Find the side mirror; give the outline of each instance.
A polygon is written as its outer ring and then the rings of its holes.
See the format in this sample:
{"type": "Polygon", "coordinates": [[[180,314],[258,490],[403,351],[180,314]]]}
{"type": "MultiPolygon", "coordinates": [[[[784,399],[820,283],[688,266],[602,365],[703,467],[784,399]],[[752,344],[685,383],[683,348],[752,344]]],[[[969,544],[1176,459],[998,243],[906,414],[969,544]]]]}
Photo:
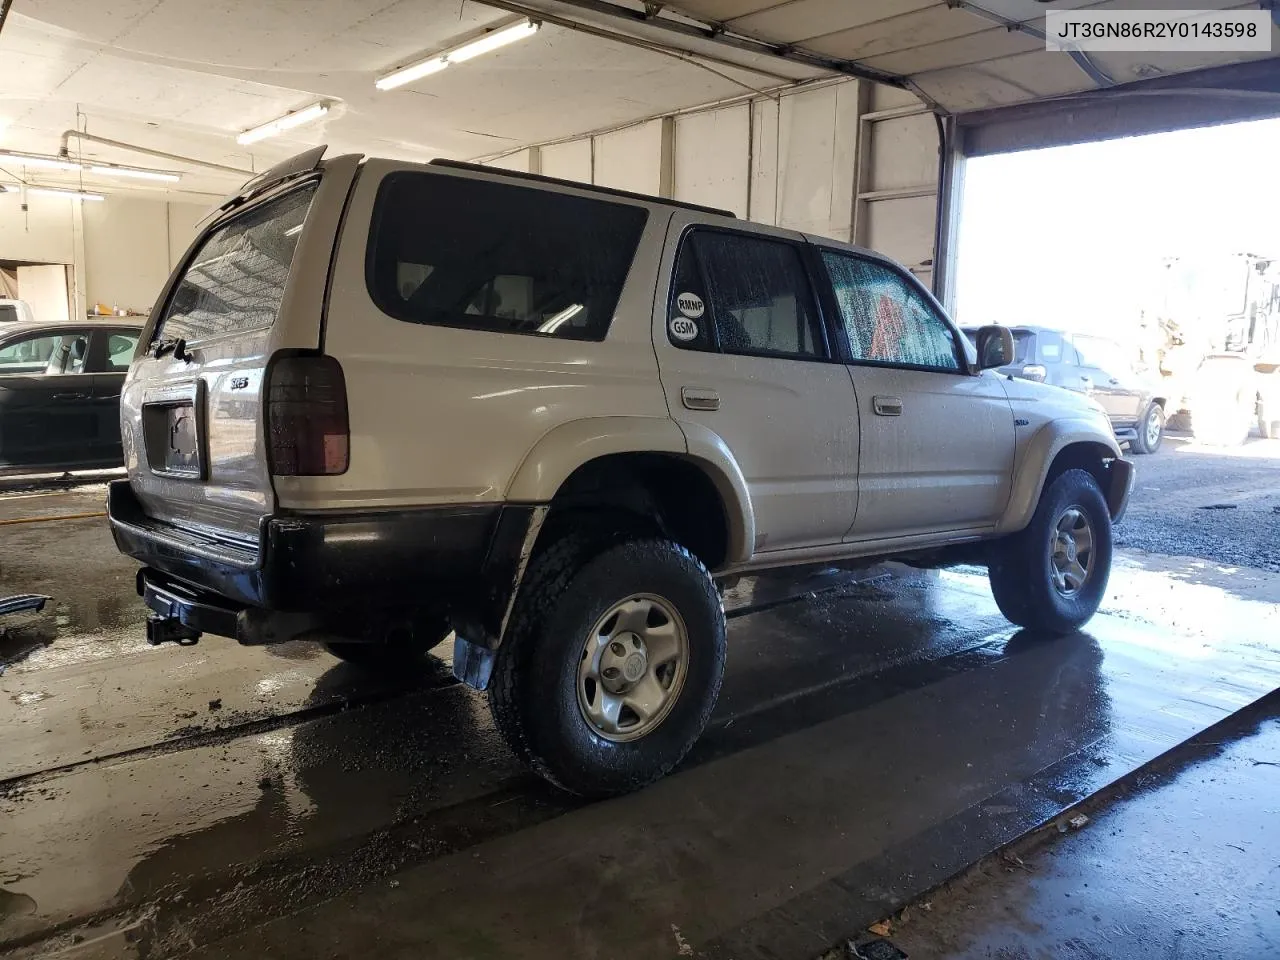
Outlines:
{"type": "Polygon", "coordinates": [[[976,336],[976,349],[979,369],[996,368],[1012,364],[1014,360],[1014,343],[1011,331],[1006,327],[994,325],[980,327],[976,336]]]}

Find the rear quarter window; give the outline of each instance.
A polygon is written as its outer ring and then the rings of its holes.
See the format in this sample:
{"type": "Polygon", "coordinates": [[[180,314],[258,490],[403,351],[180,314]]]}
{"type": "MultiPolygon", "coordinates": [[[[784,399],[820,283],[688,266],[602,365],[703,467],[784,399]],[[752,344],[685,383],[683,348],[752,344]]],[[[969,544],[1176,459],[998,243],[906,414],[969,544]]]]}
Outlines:
{"type": "Polygon", "coordinates": [[[212,230],[189,261],[152,338],[173,337],[195,340],[273,326],[281,305],[301,229],[319,182],[314,181],[270,201],[252,207],[212,230]]]}
{"type": "Polygon", "coordinates": [[[648,215],[644,208],[516,185],[431,173],[404,172],[388,175],[378,189],[366,264],[369,294],[382,311],[404,322],[583,340],[602,340],[607,332],[648,215]]]}

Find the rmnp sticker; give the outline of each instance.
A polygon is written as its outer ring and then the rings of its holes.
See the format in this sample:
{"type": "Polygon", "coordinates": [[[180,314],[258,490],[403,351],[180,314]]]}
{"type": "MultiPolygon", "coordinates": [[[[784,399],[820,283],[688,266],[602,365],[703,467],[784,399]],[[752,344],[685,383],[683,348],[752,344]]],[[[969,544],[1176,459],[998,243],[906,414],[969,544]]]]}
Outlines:
{"type": "Polygon", "coordinates": [[[684,292],[677,295],[677,305],[680,312],[689,318],[697,319],[703,316],[705,309],[703,300],[694,293],[684,292]]]}
{"type": "Polygon", "coordinates": [[[697,323],[689,317],[680,316],[670,319],[669,327],[671,334],[676,340],[684,342],[692,341],[698,337],[699,331],[697,323]]]}

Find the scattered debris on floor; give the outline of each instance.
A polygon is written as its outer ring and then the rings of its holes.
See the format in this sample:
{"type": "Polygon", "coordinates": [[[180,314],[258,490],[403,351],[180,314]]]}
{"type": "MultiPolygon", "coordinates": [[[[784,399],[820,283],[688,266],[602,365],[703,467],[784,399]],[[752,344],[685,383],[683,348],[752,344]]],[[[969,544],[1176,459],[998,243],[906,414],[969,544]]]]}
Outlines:
{"type": "Polygon", "coordinates": [[[691,946],[678,928],[676,924],[672,923],[671,930],[677,946],[677,954],[680,956],[694,956],[694,952],[691,946]]]}
{"type": "Polygon", "coordinates": [[[1226,503],[1213,503],[1215,504],[1202,505],[1199,509],[1206,510],[1230,510],[1238,508],[1238,504],[1226,503]]]}
{"type": "Polygon", "coordinates": [[[869,932],[879,937],[887,937],[892,932],[891,923],[887,918],[872,924],[867,929],[869,932]]]}
{"type": "Polygon", "coordinates": [[[1086,825],[1090,822],[1090,818],[1084,814],[1078,814],[1070,818],[1069,823],[1070,826],[1075,829],[1079,829],[1086,825]]]}
{"type": "Polygon", "coordinates": [[[851,940],[847,945],[847,957],[851,960],[907,960],[908,955],[887,939],[877,939],[858,944],[854,944],[851,940]]]}
{"type": "Polygon", "coordinates": [[[208,703],[208,711],[213,712],[222,709],[222,701],[219,697],[219,699],[210,700],[208,703]]]}

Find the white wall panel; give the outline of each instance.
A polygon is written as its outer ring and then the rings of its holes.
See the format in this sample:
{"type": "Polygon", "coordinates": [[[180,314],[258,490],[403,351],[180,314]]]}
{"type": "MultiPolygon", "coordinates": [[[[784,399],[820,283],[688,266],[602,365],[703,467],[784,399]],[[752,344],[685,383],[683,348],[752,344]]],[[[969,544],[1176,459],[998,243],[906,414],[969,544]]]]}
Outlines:
{"type": "MultiPolygon", "coordinates": [[[[868,246],[897,260],[909,267],[919,267],[933,257],[936,200],[934,196],[881,200],[867,204],[868,246]]],[[[928,276],[921,276],[927,282],[928,276]]],[[[923,274],[916,270],[918,277],[923,274]]]]}
{"type": "Polygon", "coordinates": [[[2,193],[0,197],[0,260],[72,263],[75,255],[73,238],[74,204],[79,202],[60,197],[29,195],[28,211],[22,211],[18,193],[2,193]]]}
{"type": "Polygon", "coordinates": [[[168,261],[171,270],[177,264],[196,235],[196,226],[210,211],[211,207],[201,204],[179,203],[169,203],[167,207],[168,221],[168,261]]]}
{"type": "Polygon", "coordinates": [[[592,144],[590,138],[541,147],[541,173],[547,176],[587,183],[592,181],[592,144]]]}
{"type": "Polygon", "coordinates": [[[779,156],[778,102],[773,100],[758,100],[751,104],[752,135],[751,140],[751,188],[749,218],[754,221],[776,225],[779,202],[778,160],[779,156]]]}
{"type": "Polygon", "coordinates": [[[778,224],[793,229],[844,239],[849,239],[852,214],[852,187],[855,158],[857,119],[856,84],[848,83],[782,98],[779,116],[779,199],[778,224]]]}
{"type": "Polygon", "coordinates": [[[674,196],[678,200],[730,210],[740,217],[747,215],[750,168],[750,107],[746,103],[735,106],[677,118],[675,129],[674,196]]]}
{"type": "Polygon", "coordinates": [[[594,181],[597,185],[655,195],[660,195],[662,183],[662,120],[656,120],[614,132],[600,135],[595,138],[595,158],[594,181]]]}
{"type": "Polygon", "coordinates": [[[170,271],[170,258],[167,203],[112,196],[106,202],[85,204],[84,219],[87,305],[97,303],[144,312],[148,311],[170,271]]]}
{"type": "Polygon", "coordinates": [[[535,154],[533,149],[525,149],[504,157],[485,162],[485,165],[511,171],[527,173],[537,173],[534,161],[535,154]]]}

